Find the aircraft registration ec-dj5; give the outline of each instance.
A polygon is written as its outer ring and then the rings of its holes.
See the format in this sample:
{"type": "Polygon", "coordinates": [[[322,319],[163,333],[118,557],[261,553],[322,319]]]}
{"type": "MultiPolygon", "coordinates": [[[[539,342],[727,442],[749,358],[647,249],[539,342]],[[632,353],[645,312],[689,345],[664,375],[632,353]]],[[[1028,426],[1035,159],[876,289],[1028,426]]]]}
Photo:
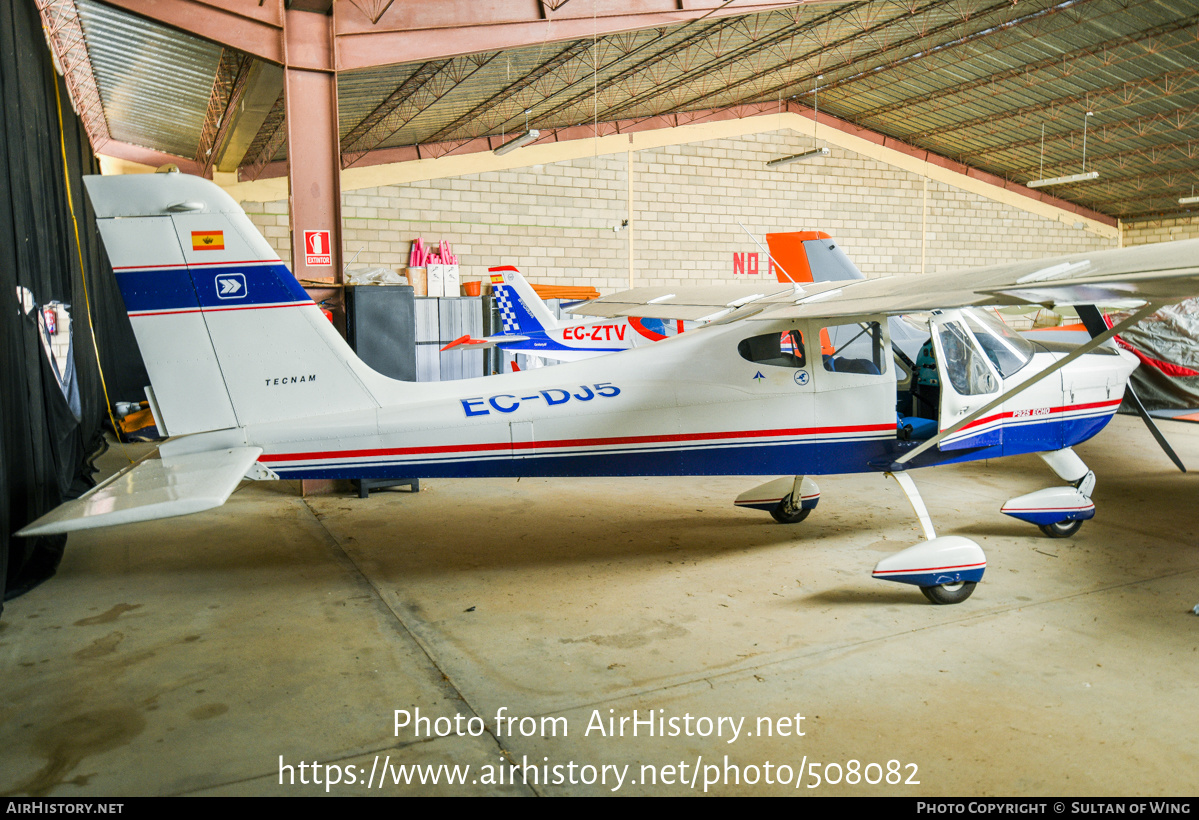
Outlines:
{"type": "Polygon", "coordinates": [[[956,603],[968,597],[986,567],[982,549],[965,536],[937,536],[909,473],[912,468],[1037,452],[1064,484],[1007,501],[1002,511],[1041,526],[1049,535],[1067,536],[1094,513],[1094,476],[1070,447],[1098,434],[1119,406],[1136,359],[1102,343],[1162,305],[1199,293],[1199,239],[1082,254],[1056,260],[1019,262],[966,272],[854,281],[638,289],[598,299],[574,311],[583,315],[702,322],[703,326],[644,347],[554,367],[443,383],[401,383],[374,372],[356,357],[230,196],[206,179],[169,173],[86,178],[87,189],[149,374],[148,398],[160,430],[171,436],[154,460],[144,460],[27,526],[20,535],[39,535],[181,515],[222,505],[242,479],[576,476],[783,475],[740,496],[737,505],[769,511],[781,522],[801,521],[820,500],[813,476],[876,471],[896,477],[916,512],[927,539],[878,563],[873,576],[917,585],[935,603],[956,603]],[[1117,299],[1145,302],[1126,318],[1069,351],[1026,342],[976,306],[1091,304],[1117,299]],[[927,313],[938,377],[919,385],[915,365],[890,342],[888,317],[927,313]]]}

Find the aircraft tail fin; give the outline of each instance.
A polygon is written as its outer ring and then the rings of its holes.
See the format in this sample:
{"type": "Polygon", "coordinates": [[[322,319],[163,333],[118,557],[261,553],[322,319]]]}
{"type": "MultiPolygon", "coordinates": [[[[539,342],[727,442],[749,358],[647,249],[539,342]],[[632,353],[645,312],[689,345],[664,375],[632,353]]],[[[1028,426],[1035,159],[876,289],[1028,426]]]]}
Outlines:
{"type": "Polygon", "coordinates": [[[557,329],[561,324],[515,267],[511,266],[489,267],[493,293],[499,306],[503,322],[503,334],[508,335],[517,335],[557,329]]]}
{"type": "Polygon", "coordinates": [[[375,392],[391,381],[376,373],[360,361],[230,195],[203,178],[176,173],[85,177],[99,228],[150,376],[149,397],[161,430],[172,436],[379,406],[375,392]]]}
{"type": "Polygon", "coordinates": [[[821,231],[801,231],[797,232],[765,234],[773,262],[772,267],[775,271],[779,282],[816,282],[839,281],[866,278],[828,233],[821,231]]]}

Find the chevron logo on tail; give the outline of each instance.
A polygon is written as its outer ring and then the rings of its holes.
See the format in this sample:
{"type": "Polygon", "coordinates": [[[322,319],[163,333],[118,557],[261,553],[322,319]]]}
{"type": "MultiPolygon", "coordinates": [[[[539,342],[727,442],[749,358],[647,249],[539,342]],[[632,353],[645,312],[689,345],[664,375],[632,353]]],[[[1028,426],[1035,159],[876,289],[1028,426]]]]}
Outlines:
{"type": "Polygon", "coordinates": [[[239,273],[221,274],[215,277],[218,299],[240,299],[245,297],[247,292],[245,276],[239,273]]]}

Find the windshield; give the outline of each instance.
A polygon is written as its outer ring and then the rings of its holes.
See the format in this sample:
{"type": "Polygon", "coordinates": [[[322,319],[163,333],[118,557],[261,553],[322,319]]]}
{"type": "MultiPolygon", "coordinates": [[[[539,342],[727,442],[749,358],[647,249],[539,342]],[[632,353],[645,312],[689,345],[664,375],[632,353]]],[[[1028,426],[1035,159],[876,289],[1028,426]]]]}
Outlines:
{"type": "Polygon", "coordinates": [[[992,393],[998,390],[999,386],[994,376],[980,355],[978,346],[971,342],[971,337],[958,321],[950,321],[940,326],[939,333],[944,359],[944,369],[954,390],[961,396],[983,395],[992,393]]]}
{"type": "Polygon", "coordinates": [[[995,315],[986,311],[962,310],[963,314],[970,329],[985,353],[1002,377],[1006,379],[1018,371],[1031,360],[1034,350],[1032,343],[1010,329],[995,315]]]}

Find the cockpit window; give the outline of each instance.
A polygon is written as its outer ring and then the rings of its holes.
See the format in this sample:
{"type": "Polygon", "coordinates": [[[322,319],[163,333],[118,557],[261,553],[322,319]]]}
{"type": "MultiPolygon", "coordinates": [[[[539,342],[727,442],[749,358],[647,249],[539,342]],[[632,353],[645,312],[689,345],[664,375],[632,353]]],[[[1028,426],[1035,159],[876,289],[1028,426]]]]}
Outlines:
{"type": "Polygon", "coordinates": [[[801,334],[797,329],[782,333],[774,332],[742,340],[738,346],[738,353],[747,360],[762,365],[796,368],[804,367],[806,363],[804,347],[801,334]]]}
{"type": "Polygon", "coordinates": [[[822,333],[822,344],[827,337],[828,344],[823,346],[823,361],[824,369],[831,372],[879,375],[887,372],[887,357],[882,330],[880,322],[863,322],[859,323],[826,327],[822,333]]]}
{"type": "Polygon", "coordinates": [[[1010,329],[998,318],[984,311],[963,310],[967,324],[985,353],[1002,377],[1007,378],[1018,371],[1032,359],[1034,348],[1032,343],[1010,329]]]}

